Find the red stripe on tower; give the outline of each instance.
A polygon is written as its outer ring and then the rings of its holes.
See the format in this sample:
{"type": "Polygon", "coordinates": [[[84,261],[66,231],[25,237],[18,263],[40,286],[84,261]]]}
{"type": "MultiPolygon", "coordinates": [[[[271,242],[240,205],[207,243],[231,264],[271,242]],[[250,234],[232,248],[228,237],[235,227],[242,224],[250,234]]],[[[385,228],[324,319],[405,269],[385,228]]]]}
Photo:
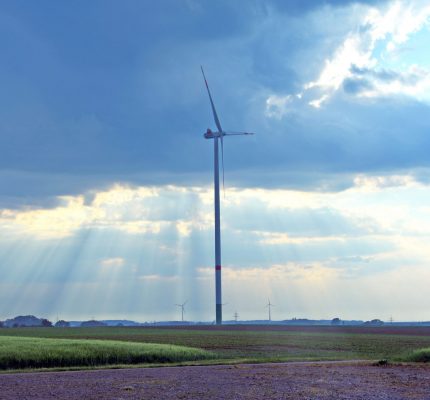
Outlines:
{"type": "Polygon", "coordinates": [[[215,267],[216,271],[220,271],[221,269],[221,265],[216,265],[215,267]]]}

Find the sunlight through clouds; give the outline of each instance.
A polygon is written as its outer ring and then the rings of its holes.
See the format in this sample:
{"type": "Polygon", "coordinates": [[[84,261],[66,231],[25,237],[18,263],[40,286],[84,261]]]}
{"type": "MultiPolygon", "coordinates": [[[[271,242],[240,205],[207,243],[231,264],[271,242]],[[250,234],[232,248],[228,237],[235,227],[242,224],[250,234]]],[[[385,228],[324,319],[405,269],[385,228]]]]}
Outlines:
{"type": "Polygon", "coordinates": [[[65,197],[60,198],[62,205],[53,209],[46,209],[22,211],[15,211],[9,210],[8,219],[15,221],[11,230],[20,233],[27,233],[42,238],[55,238],[67,236],[89,222],[104,217],[104,213],[100,210],[98,210],[85,206],[83,196],[65,197]]]}
{"type": "MultiPolygon", "coordinates": [[[[143,234],[148,233],[157,234],[165,227],[174,224],[181,235],[189,236],[191,225],[199,229],[207,229],[208,225],[213,220],[207,215],[201,215],[199,219],[183,220],[183,215],[171,216],[172,213],[177,214],[176,205],[171,204],[167,196],[176,195],[180,198],[182,194],[194,196],[194,190],[185,191],[183,188],[170,186],[163,188],[130,187],[117,185],[108,190],[93,194],[93,199],[89,202],[85,200],[85,196],[67,196],[59,197],[60,205],[49,209],[11,210],[6,209],[1,211],[0,218],[0,225],[5,229],[18,234],[26,234],[42,239],[65,237],[72,235],[80,229],[90,228],[103,229],[117,229],[128,233],[143,234]]],[[[186,214],[193,214],[192,209],[188,208],[186,214]]]]}
{"type": "MultiPolygon", "coordinates": [[[[227,189],[222,209],[223,227],[225,296],[232,302],[241,302],[238,291],[252,303],[253,291],[263,284],[265,296],[281,297],[282,287],[296,294],[298,301],[282,306],[286,314],[305,312],[311,304],[313,312],[329,313],[335,308],[330,292],[349,297],[342,289],[352,279],[357,288],[370,278],[383,279],[406,267],[422,270],[428,262],[427,242],[430,238],[430,213],[427,200],[430,195],[430,188],[409,175],[377,176],[357,175],[349,189],[338,192],[309,192],[280,189],[227,189]],[[317,310],[305,293],[314,293],[324,297],[326,308],[317,310]]],[[[14,256],[14,269],[3,275],[3,281],[13,283],[16,278],[13,271],[20,274],[23,288],[34,282],[45,283],[48,298],[62,290],[61,305],[80,303],[73,285],[83,282],[93,285],[89,293],[95,313],[108,309],[124,285],[130,284],[126,297],[114,307],[117,311],[140,298],[140,303],[149,297],[156,286],[161,293],[169,287],[172,292],[172,303],[191,296],[186,293],[197,285],[195,296],[209,296],[195,318],[205,319],[210,315],[210,294],[213,290],[212,245],[213,226],[212,207],[212,188],[189,188],[169,186],[138,187],[116,185],[104,191],[60,198],[57,207],[42,209],[2,210],[0,224],[2,231],[11,233],[15,239],[26,241],[26,255],[14,256]],[[100,294],[99,285],[106,286],[110,294],[100,294]],[[68,256],[79,248],[79,257],[71,260],[68,256]],[[38,252],[31,253],[32,245],[38,252]]],[[[23,302],[14,306],[17,311],[32,297],[32,293],[23,289],[23,302]]],[[[366,296],[373,297],[372,292],[366,289],[366,296]]]]}
{"type": "MultiPolygon", "coordinates": [[[[297,107],[293,102],[307,101],[310,106],[319,108],[341,89],[350,94],[365,98],[403,95],[430,102],[430,63],[419,65],[409,62],[407,53],[402,57],[401,62],[393,62],[393,54],[400,48],[406,45],[413,35],[421,31],[425,31],[429,34],[430,7],[427,1],[412,1],[394,1],[382,4],[380,8],[368,7],[367,12],[363,12],[363,8],[351,6],[351,10],[362,14],[357,26],[353,26],[341,45],[335,50],[333,56],[325,60],[325,65],[317,79],[304,84],[302,92],[295,96],[290,95],[282,96],[274,94],[269,96],[266,101],[266,115],[270,117],[281,118],[287,113],[289,109],[293,110],[297,107]]],[[[426,47],[411,50],[417,52],[426,52],[426,47]]]]}
{"type": "MultiPolygon", "coordinates": [[[[334,57],[326,61],[326,65],[317,81],[311,82],[304,86],[305,90],[316,88],[336,92],[347,79],[359,79],[355,82],[364,86],[363,92],[358,94],[367,97],[380,96],[390,94],[406,94],[412,96],[428,92],[430,81],[430,69],[425,69],[412,65],[406,74],[400,70],[392,74],[392,78],[387,82],[383,80],[376,79],[380,58],[385,56],[383,52],[380,56],[375,54],[375,49],[379,41],[384,41],[385,51],[392,52],[398,46],[406,43],[411,35],[420,30],[428,28],[430,13],[430,7],[427,2],[405,2],[395,1],[389,5],[387,10],[382,11],[372,7],[363,20],[359,32],[350,34],[336,51],[334,57]],[[368,81],[362,80],[360,75],[354,71],[370,71],[364,76],[368,81]],[[373,88],[366,90],[366,85],[373,88]]],[[[330,97],[327,92],[320,99],[312,101],[308,104],[318,107],[330,97]]]]}

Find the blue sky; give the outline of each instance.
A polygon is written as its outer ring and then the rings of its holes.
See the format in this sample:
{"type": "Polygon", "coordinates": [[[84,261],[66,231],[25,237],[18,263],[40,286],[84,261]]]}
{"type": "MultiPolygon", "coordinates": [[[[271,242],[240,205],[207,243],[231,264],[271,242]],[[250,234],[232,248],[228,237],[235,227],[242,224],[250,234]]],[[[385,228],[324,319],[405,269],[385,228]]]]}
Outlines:
{"type": "Polygon", "coordinates": [[[53,2],[3,1],[0,7],[0,145],[0,318],[29,313],[55,318],[134,318],[142,321],[179,318],[174,304],[188,300],[186,318],[212,321],[214,312],[212,146],[201,134],[214,125],[200,69],[204,66],[223,128],[258,132],[255,136],[225,140],[226,189],[222,204],[225,319],[231,318],[236,310],[242,318],[265,318],[268,297],[276,306],[272,316],[277,319],[296,317],[430,320],[426,283],[430,277],[428,242],[429,238],[430,58],[427,47],[430,37],[430,7],[427,1],[207,1],[187,0],[152,2],[131,1],[53,2]]]}

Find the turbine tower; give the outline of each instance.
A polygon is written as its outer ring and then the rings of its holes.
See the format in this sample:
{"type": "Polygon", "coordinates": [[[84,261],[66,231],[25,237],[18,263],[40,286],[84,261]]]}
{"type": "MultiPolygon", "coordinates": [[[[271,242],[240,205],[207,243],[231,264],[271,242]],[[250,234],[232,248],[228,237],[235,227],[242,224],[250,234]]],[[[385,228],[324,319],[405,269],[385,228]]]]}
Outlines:
{"type": "Polygon", "coordinates": [[[175,304],[176,306],[181,307],[181,310],[182,322],[184,322],[184,311],[185,313],[184,307],[187,302],[186,300],[184,303],[180,304],[175,304]]]}
{"type": "Polygon", "coordinates": [[[216,112],[214,104],[202,66],[201,69],[209,97],[210,102],[215,123],[218,131],[214,132],[208,128],[204,136],[207,139],[214,139],[214,197],[215,219],[215,273],[216,305],[216,324],[218,325],[222,324],[222,302],[221,279],[221,243],[220,220],[220,206],[219,183],[219,147],[218,142],[220,139],[221,145],[221,153],[223,180],[223,187],[224,185],[224,173],[223,140],[223,136],[242,135],[251,135],[254,133],[242,132],[225,132],[222,128],[216,112]]]}
{"type": "Polygon", "coordinates": [[[265,306],[268,307],[269,315],[269,322],[271,322],[271,307],[275,305],[271,303],[269,298],[268,300],[268,304],[265,306]]]}

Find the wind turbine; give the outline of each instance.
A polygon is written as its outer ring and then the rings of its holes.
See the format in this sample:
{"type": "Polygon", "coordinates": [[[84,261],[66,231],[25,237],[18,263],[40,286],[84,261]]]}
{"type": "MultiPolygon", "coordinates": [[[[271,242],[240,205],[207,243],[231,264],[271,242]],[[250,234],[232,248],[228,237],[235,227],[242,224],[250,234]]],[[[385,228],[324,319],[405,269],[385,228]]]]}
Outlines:
{"type": "Polygon", "coordinates": [[[218,325],[222,324],[222,303],[221,280],[221,243],[220,220],[220,206],[219,183],[219,156],[218,141],[221,140],[221,155],[223,179],[223,188],[224,186],[224,167],[223,144],[223,136],[244,135],[251,135],[254,133],[244,132],[229,132],[223,131],[219,120],[204,72],[202,66],[201,69],[209,97],[215,124],[218,130],[214,133],[209,127],[204,135],[205,139],[214,139],[214,197],[215,219],[215,265],[216,299],[216,324],[218,325]]]}
{"type": "Polygon", "coordinates": [[[175,304],[176,306],[181,307],[182,322],[184,322],[184,311],[185,313],[184,307],[187,302],[187,299],[184,303],[180,304],[175,304]]]}
{"type": "Polygon", "coordinates": [[[271,303],[269,298],[268,300],[268,304],[265,306],[268,307],[269,313],[269,323],[271,320],[271,307],[275,305],[271,303]]]}

